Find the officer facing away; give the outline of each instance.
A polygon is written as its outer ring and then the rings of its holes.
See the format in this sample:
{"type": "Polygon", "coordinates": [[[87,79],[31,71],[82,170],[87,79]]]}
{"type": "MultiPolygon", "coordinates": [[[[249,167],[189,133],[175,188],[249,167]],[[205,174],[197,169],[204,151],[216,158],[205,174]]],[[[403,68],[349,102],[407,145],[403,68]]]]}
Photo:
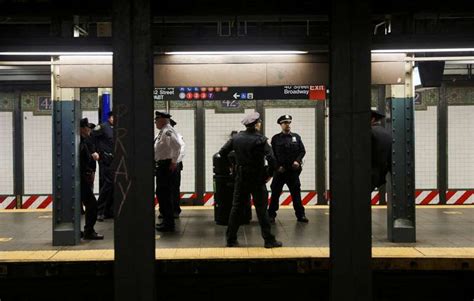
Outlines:
{"type": "Polygon", "coordinates": [[[114,114],[111,110],[108,115],[108,120],[95,128],[93,135],[95,139],[97,150],[100,156],[99,162],[100,174],[100,187],[98,203],[98,221],[102,221],[106,218],[113,218],[113,214],[114,192],[112,163],[114,155],[113,156],[114,148],[113,136],[114,114]]]}
{"type": "Polygon", "coordinates": [[[385,184],[386,182],[386,174],[391,171],[392,136],[390,132],[380,124],[385,115],[377,111],[371,110],[371,130],[372,152],[372,164],[371,168],[372,190],[385,184]]]}
{"type": "Polygon", "coordinates": [[[271,223],[275,223],[276,212],[279,208],[279,199],[284,185],[286,184],[290,191],[293,205],[298,222],[308,223],[308,220],[305,215],[305,210],[302,204],[301,197],[301,186],[299,176],[302,170],[302,160],[306,153],[301,137],[296,133],[291,132],[292,115],[284,115],[278,118],[277,123],[281,125],[282,132],[273,136],[271,142],[272,148],[276,158],[277,164],[277,168],[275,172],[271,186],[272,193],[271,200],[268,211],[271,223]]]}
{"type": "Polygon", "coordinates": [[[261,126],[260,116],[258,112],[254,112],[243,119],[242,124],[246,126],[246,130],[240,132],[230,139],[219,151],[219,155],[226,157],[234,149],[236,157],[236,175],[233,202],[226,234],[227,244],[228,247],[235,247],[239,245],[237,239],[237,233],[242,217],[238,215],[244,212],[245,203],[249,194],[252,194],[264,242],[264,248],[270,248],[281,247],[282,243],[276,240],[274,235],[271,232],[271,226],[266,208],[267,204],[268,194],[265,183],[271,178],[274,166],[274,156],[265,136],[259,133],[261,126]],[[268,162],[268,168],[265,167],[265,158],[268,162]]]}
{"type": "Polygon", "coordinates": [[[82,233],[82,238],[86,240],[100,240],[104,238],[103,236],[95,232],[94,228],[97,218],[97,201],[93,192],[93,186],[96,167],[96,162],[99,158],[99,156],[95,149],[94,145],[91,141],[90,132],[96,126],[88,122],[88,118],[84,118],[80,120],[80,150],[79,154],[80,160],[80,177],[81,201],[85,208],[85,219],[84,232],[82,233]]]}

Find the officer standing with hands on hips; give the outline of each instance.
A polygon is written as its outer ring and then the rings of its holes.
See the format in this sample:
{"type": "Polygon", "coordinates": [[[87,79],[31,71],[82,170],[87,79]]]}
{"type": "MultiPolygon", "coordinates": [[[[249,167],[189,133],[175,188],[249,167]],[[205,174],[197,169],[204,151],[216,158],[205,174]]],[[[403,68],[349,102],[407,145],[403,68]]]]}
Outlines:
{"type": "Polygon", "coordinates": [[[270,248],[281,247],[282,243],[276,240],[274,235],[271,232],[271,226],[266,208],[268,200],[268,192],[266,188],[266,183],[271,177],[274,167],[274,157],[267,138],[259,132],[261,127],[260,113],[254,112],[243,119],[242,124],[246,126],[246,130],[240,132],[231,138],[219,151],[219,155],[226,158],[230,152],[235,151],[236,161],[236,174],[232,208],[229,219],[226,235],[227,243],[227,247],[235,247],[239,245],[237,238],[237,234],[242,218],[239,214],[243,213],[249,194],[252,194],[260,226],[265,248],[270,248]],[[268,163],[268,167],[265,166],[265,159],[268,163]]]}
{"type": "Polygon", "coordinates": [[[175,229],[174,214],[174,197],[173,190],[177,167],[178,159],[180,156],[181,147],[177,133],[170,124],[171,115],[165,112],[155,111],[155,124],[159,132],[155,138],[154,143],[155,170],[156,180],[156,194],[163,217],[163,222],[156,225],[156,230],[162,232],[173,232],[175,229]]]}
{"type": "Polygon", "coordinates": [[[271,186],[272,193],[271,200],[268,211],[271,223],[275,223],[276,212],[279,208],[279,199],[284,185],[286,184],[290,191],[293,205],[298,222],[308,223],[308,220],[305,215],[305,210],[302,204],[301,197],[301,185],[299,177],[302,170],[302,160],[306,153],[301,137],[296,133],[291,132],[292,115],[283,115],[278,118],[277,123],[280,124],[282,131],[272,137],[271,143],[273,151],[276,157],[277,165],[271,186]]]}

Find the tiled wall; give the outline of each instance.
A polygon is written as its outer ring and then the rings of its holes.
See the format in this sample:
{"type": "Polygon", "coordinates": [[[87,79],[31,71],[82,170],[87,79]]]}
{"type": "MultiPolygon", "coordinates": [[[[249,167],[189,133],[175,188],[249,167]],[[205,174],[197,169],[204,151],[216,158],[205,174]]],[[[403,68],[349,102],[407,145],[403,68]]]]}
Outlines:
{"type": "Polygon", "coordinates": [[[23,112],[24,139],[24,194],[52,194],[52,117],[49,115],[33,115],[33,112],[23,112]]]}
{"type": "Polygon", "coordinates": [[[13,127],[13,112],[0,112],[0,195],[9,195],[13,194],[13,127]]]}
{"type": "Polygon", "coordinates": [[[219,150],[230,137],[231,130],[235,130],[240,131],[244,129],[240,121],[247,115],[254,111],[253,109],[246,109],[244,113],[215,113],[215,109],[206,109],[205,112],[205,159],[206,191],[213,191],[213,172],[212,159],[213,155],[219,151],[219,150]]]}
{"type": "MultiPolygon", "coordinates": [[[[306,150],[306,154],[303,160],[303,170],[300,176],[301,186],[302,190],[316,190],[315,169],[316,156],[315,133],[315,120],[316,116],[314,108],[267,108],[265,111],[265,134],[270,140],[273,135],[281,132],[281,126],[275,121],[281,116],[287,114],[292,115],[293,120],[291,126],[292,131],[299,134],[301,137],[306,150]]],[[[286,186],[283,189],[288,190],[286,186]]],[[[267,185],[269,186],[271,182],[267,185]]]]}
{"type": "Polygon", "coordinates": [[[449,106],[448,111],[448,121],[449,125],[448,130],[448,187],[451,189],[457,189],[474,188],[474,110],[474,106],[449,106]]]}
{"type": "Polygon", "coordinates": [[[185,156],[183,160],[183,170],[181,176],[181,192],[195,192],[195,135],[194,137],[195,129],[195,119],[194,110],[175,110],[171,109],[170,113],[172,117],[177,123],[175,129],[183,136],[185,143],[185,156]]]}
{"type": "Polygon", "coordinates": [[[437,186],[437,107],[428,105],[427,110],[416,110],[415,114],[415,180],[416,178],[415,187],[418,189],[435,189],[437,186]]]}

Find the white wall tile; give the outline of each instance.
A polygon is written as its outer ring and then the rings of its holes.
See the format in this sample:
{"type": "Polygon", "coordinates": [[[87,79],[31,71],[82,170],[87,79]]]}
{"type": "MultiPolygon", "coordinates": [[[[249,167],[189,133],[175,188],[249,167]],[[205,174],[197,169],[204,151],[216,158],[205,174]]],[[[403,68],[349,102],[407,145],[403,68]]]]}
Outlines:
{"type": "Polygon", "coordinates": [[[0,195],[11,195],[14,193],[13,170],[13,112],[0,112],[0,195]]]}
{"type": "Polygon", "coordinates": [[[437,185],[437,107],[428,105],[427,110],[419,110],[415,111],[415,185],[416,189],[436,189],[437,185]]]}
{"type": "Polygon", "coordinates": [[[248,114],[254,111],[253,109],[246,109],[244,113],[215,113],[215,109],[205,109],[205,163],[206,185],[206,191],[213,191],[213,170],[212,161],[213,155],[219,151],[221,147],[225,144],[230,137],[231,131],[235,130],[240,131],[245,129],[241,123],[241,120],[248,114]]]}
{"type": "MultiPolygon", "coordinates": [[[[293,119],[291,126],[292,131],[299,134],[301,137],[306,150],[306,154],[303,160],[304,163],[302,172],[300,176],[301,186],[302,190],[316,190],[315,170],[316,154],[315,131],[315,120],[316,116],[314,108],[265,108],[265,134],[270,140],[273,135],[281,132],[281,127],[276,121],[281,116],[287,114],[291,115],[293,119]]],[[[286,184],[284,188],[287,192],[286,184]]]]}
{"type": "Polygon", "coordinates": [[[23,112],[24,142],[24,194],[52,194],[52,118],[50,115],[44,116],[39,116],[35,115],[31,112],[23,112]]]}
{"type": "Polygon", "coordinates": [[[474,106],[449,106],[448,111],[448,187],[451,189],[470,189],[474,188],[474,125],[473,119],[474,115],[474,106]]]}
{"type": "Polygon", "coordinates": [[[175,129],[183,136],[185,143],[185,156],[183,160],[183,170],[181,176],[181,192],[195,192],[195,123],[195,119],[194,110],[186,109],[188,110],[175,110],[171,109],[170,113],[172,117],[177,123],[175,129]]]}

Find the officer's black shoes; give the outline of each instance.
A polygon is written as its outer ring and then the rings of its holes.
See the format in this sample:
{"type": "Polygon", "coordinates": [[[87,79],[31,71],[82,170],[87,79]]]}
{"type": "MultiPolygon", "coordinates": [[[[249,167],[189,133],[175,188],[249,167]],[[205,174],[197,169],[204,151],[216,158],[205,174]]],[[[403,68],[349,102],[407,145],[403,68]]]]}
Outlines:
{"type": "Polygon", "coordinates": [[[175,231],[175,227],[173,226],[166,225],[162,223],[157,225],[156,225],[155,229],[160,232],[173,232],[175,231]]]}
{"type": "Polygon", "coordinates": [[[282,247],[282,242],[275,240],[273,241],[267,241],[264,243],[264,247],[267,248],[275,248],[282,247]]]}
{"type": "Polygon", "coordinates": [[[297,221],[300,222],[304,223],[308,223],[310,221],[304,216],[297,218],[297,221]]]}
{"type": "Polygon", "coordinates": [[[271,224],[275,224],[275,217],[269,217],[269,221],[271,224]]]}
{"type": "Polygon", "coordinates": [[[105,218],[104,215],[98,215],[97,217],[97,221],[102,222],[103,222],[105,218]]]}
{"type": "Polygon", "coordinates": [[[95,232],[96,231],[91,231],[93,232],[88,232],[84,233],[83,239],[86,240],[103,240],[104,238],[104,236],[95,232]]]}
{"type": "Polygon", "coordinates": [[[239,242],[237,240],[233,240],[231,241],[227,241],[227,242],[226,246],[229,247],[239,247],[239,242]]]}

